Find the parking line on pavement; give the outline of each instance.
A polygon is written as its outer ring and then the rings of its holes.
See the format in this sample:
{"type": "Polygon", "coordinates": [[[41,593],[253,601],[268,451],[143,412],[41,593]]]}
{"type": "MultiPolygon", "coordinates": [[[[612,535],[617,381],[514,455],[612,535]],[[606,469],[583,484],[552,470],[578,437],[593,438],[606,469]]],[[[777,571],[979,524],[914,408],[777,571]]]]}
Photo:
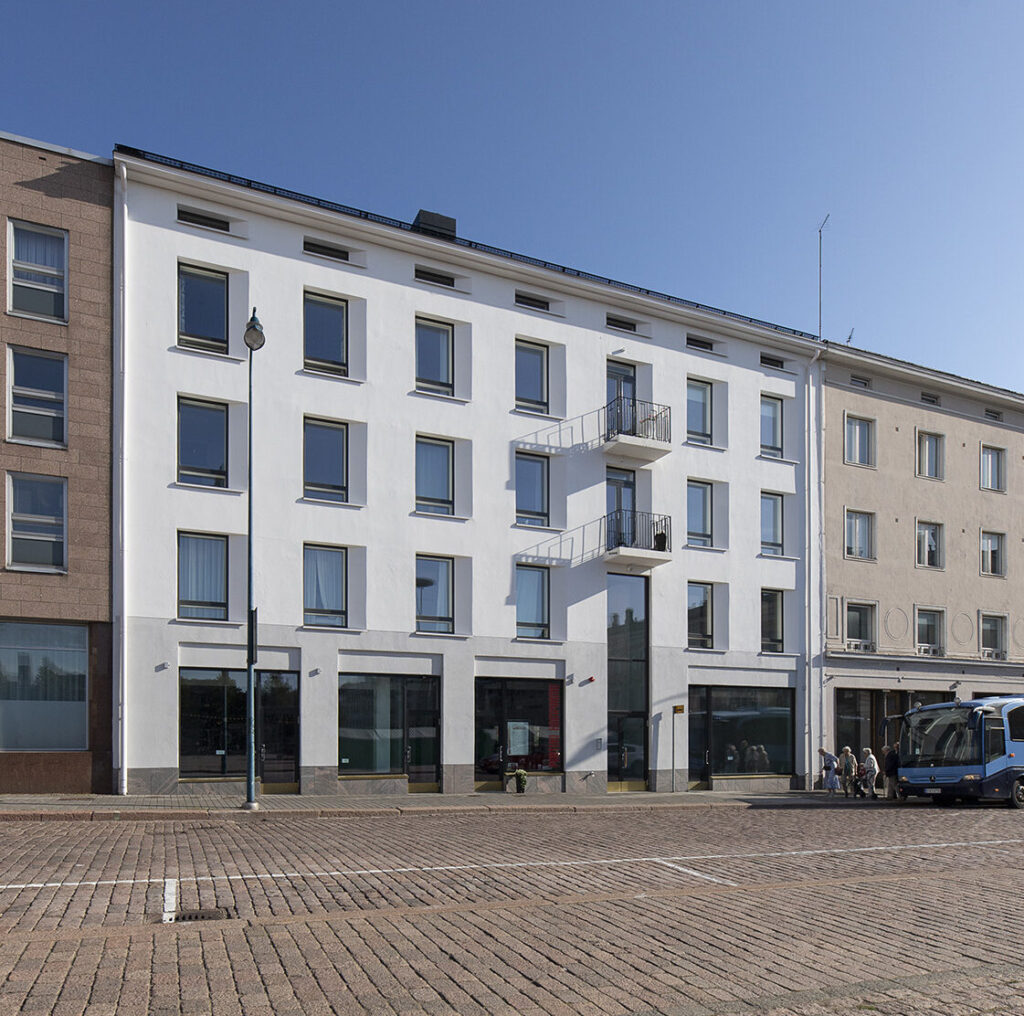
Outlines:
{"type": "Polygon", "coordinates": [[[163,916],[162,917],[163,923],[172,923],[177,910],[177,893],[178,879],[168,878],[164,880],[163,916]]]}
{"type": "Polygon", "coordinates": [[[680,871],[699,878],[715,883],[731,886],[735,886],[738,884],[729,880],[708,875],[687,867],[664,860],[659,860],[657,863],[669,868],[680,871]]]}
{"type": "MultiPolygon", "coordinates": [[[[1024,844],[1024,837],[977,841],[958,841],[852,847],[714,854],[607,858],[585,858],[573,860],[517,861],[425,866],[412,866],[312,871],[295,871],[261,872],[215,875],[180,875],[173,879],[162,877],[37,882],[0,884],[0,892],[33,889],[73,889],[106,886],[164,884],[166,900],[166,883],[175,882],[175,891],[183,883],[250,881],[271,881],[296,878],[335,878],[374,875],[433,873],[541,868],[604,866],[633,864],[757,859],[874,852],[879,853],[957,848],[970,848],[1024,844]]],[[[711,878],[692,871],[698,877],[711,878]]]]}

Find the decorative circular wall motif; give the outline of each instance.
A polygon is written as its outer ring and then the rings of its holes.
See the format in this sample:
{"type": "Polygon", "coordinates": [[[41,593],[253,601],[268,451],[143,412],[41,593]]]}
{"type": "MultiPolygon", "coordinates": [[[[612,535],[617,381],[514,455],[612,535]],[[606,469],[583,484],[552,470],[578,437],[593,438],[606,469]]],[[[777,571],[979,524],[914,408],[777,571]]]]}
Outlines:
{"type": "Polygon", "coordinates": [[[951,633],[953,638],[958,644],[963,645],[967,644],[972,638],[974,633],[974,624],[972,618],[965,613],[961,612],[954,616],[951,626],[951,633]]]}
{"type": "Polygon", "coordinates": [[[907,614],[900,608],[894,606],[886,613],[884,624],[885,630],[889,637],[895,641],[898,641],[904,638],[909,628],[909,622],[907,614]]]}

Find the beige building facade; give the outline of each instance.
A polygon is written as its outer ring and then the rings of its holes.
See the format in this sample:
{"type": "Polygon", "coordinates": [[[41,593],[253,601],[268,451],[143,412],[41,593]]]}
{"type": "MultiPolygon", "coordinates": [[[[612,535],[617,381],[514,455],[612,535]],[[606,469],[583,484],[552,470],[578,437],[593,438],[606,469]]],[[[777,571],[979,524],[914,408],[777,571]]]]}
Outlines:
{"type": "Polygon", "coordinates": [[[111,444],[112,162],[0,133],[0,268],[5,302],[0,320],[0,387],[4,408],[0,497],[6,530],[0,583],[0,792],[109,792],[112,788],[112,735],[113,723],[110,592],[111,444]]]}
{"type": "Polygon", "coordinates": [[[886,357],[845,347],[830,346],[825,355],[823,450],[825,598],[824,663],[820,721],[826,746],[872,747],[877,755],[895,735],[894,717],[917,704],[1024,691],[1024,537],[1020,509],[1024,488],[1024,396],[886,357]]]}

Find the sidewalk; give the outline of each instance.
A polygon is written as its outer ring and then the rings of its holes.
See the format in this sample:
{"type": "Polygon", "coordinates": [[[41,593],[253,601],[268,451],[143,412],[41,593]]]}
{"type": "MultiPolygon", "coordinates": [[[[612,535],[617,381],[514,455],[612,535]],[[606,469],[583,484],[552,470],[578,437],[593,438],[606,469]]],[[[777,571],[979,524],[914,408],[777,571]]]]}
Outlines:
{"type": "Polygon", "coordinates": [[[180,792],[172,795],[0,795],[0,821],[185,820],[211,816],[244,820],[415,815],[432,815],[454,813],[499,813],[507,811],[565,813],[651,811],[666,809],[702,809],[724,807],[755,809],[837,807],[841,802],[829,799],[822,791],[794,791],[764,794],[717,791],[700,791],[658,794],[642,792],[589,797],[554,794],[523,794],[480,793],[461,795],[428,794],[359,796],[341,795],[261,795],[257,812],[242,811],[244,794],[236,791],[224,793],[205,790],[197,793],[180,792]]]}

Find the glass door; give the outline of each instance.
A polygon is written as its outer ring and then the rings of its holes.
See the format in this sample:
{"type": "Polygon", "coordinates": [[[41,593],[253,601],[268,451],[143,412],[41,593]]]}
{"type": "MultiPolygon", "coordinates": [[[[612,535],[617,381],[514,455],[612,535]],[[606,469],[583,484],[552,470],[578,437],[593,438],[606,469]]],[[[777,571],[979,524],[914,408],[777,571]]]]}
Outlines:
{"type": "Polygon", "coordinates": [[[706,790],[711,788],[711,779],[709,729],[706,686],[691,686],[689,690],[689,722],[688,739],[689,743],[688,790],[706,790]]]}
{"type": "Polygon", "coordinates": [[[408,777],[408,792],[438,792],[440,788],[439,766],[440,762],[440,723],[439,682],[436,677],[405,678],[405,721],[404,730],[405,752],[405,770],[408,777]]]}
{"type": "Polygon", "coordinates": [[[257,727],[257,774],[261,779],[261,793],[299,793],[299,674],[292,672],[278,672],[260,671],[257,675],[258,694],[257,727]]]}
{"type": "Polygon", "coordinates": [[[624,546],[634,546],[635,520],[635,475],[633,471],[614,468],[608,468],[606,474],[606,510],[608,518],[607,546],[609,550],[624,546]]]}
{"type": "Polygon", "coordinates": [[[647,789],[647,722],[645,714],[609,715],[608,740],[608,791],[642,791],[647,789]]]}
{"type": "Polygon", "coordinates": [[[606,394],[608,407],[607,435],[625,434],[630,435],[635,434],[635,404],[636,388],[635,367],[630,364],[609,360],[607,366],[606,394]]]}

